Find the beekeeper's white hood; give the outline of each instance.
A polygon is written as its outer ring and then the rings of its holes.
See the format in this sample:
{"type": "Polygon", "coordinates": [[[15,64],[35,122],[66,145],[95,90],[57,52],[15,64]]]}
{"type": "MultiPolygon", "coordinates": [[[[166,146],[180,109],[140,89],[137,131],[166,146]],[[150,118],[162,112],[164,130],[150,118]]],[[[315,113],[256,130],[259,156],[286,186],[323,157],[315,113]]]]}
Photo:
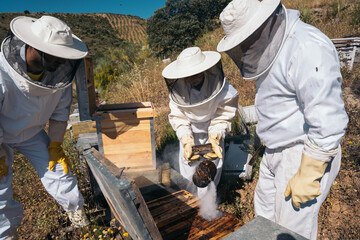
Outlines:
{"type": "Polygon", "coordinates": [[[217,49],[221,52],[225,51],[232,59],[240,70],[241,74],[244,79],[250,80],[258,78],[270,68],[276,59],[284,42],[287,23],[286,11],[284,6],[277,0],[264,0],[260,2],[257,0],[234,0],[224,9],[220,16],[221,22],[226,35],[219,43],[217,49]]]}
{"type": "Polygon", "coordinates": [[[51,16],[43,16],[39,19],[21,16],[13,19],[10,24],[11,33],[2,43],[1,48],[1,52],[6,60],[10,70],[12,78],[18,87],[22,91],[27,94],[34,96],[48,95],[66,87],[70,86],[75,74],[81,60],[88,52],[85,44],[71,32],[70,28],[63,21],[51,16]],[[41,81],[34,81],[27,75],[26,50],[27,46],[31,46],[41,52],[67,60],[65,63],[60,65],[54,72],[50,72],[46,71],[41,81]]]}
{"type": "Polygon", "coordinates": [[[183,50],[175,61],[171,63],[163,70],[162,74],[165,80],[170,93],[170,97],[174,102],[176,104],[182,107],[195,107],[204,104],[217,96],[223,88],[225,83],[225,79],[220,59],[221,59],[221,55],[217,52],[211,51],[203,51],[198,47],[190,47],[183,50]],[[200,87],[195,87],[186,81],[185,78],[199,74],[199,73],[203,73],[203,81],[200,87]]]}

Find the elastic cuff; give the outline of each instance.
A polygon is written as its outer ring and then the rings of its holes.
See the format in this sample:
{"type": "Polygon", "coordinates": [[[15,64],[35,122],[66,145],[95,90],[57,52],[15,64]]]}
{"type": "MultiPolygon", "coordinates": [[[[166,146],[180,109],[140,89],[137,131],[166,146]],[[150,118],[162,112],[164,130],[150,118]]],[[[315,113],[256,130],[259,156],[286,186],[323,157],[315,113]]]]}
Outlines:
{"type": "Polygon", "coordinates": [[[338,148],[331,150],[328,151],[321,148],[312,143],[310,139],[307,138],[307,139],[304,144],[304,147],[303,154],[311,158],[325,162],[329,162],[330,161],[338,154],[340,146],[338,148]]]}
{"type": "Polygon", "coordinates": [[[219,133],[222,139],[224,139],[226,134],[226,130],[224,128],[220,127],[216,127],[212,126],[213,127],[209,128],[208,134],[210,137],[210,135],[215,133],[219,133]]]}
{"type": "Polygon", "coordinates": [[[191,135],[192,137],[192,131],[186,127],[180,127],[176,130],[176,134],[179,140],[181,141],[182,138],[187,135],[191,135]]]}

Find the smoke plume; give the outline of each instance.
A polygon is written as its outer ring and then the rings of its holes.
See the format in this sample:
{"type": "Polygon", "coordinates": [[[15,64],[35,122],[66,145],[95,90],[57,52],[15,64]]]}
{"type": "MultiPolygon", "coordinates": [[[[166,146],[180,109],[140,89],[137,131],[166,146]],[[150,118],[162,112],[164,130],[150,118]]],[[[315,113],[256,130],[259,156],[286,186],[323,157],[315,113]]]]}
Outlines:
{"type": "Polygon", "coordinates": [[[217,197],[216,187],[214,182],[212,180],[208,186],[208,191],[207,191],[203,194],[199,194],[200,202],[200,215],[205,219],[209,221],[211,221],[214,219],[222,216],[222,213],[218,210],[217,197]]]}

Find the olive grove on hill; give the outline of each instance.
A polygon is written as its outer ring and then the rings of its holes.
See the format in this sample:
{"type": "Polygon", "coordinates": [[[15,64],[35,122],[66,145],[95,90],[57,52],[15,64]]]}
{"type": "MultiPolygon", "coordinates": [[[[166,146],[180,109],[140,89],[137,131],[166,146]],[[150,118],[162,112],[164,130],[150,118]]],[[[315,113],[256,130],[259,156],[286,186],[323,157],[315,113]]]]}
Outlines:
{"type": "Polygon", "coordinates": [[[151,49],[159,56],[163,56],[165,57],[174,52],[180,51],[193,44],[198,37],[207,31],[219,26],[217,19],[222,10],[231,0],[169,0],[165,3],[165,7],[158,9],[153,16],[148,19],[147,24],[148,43],[151,49]]]}

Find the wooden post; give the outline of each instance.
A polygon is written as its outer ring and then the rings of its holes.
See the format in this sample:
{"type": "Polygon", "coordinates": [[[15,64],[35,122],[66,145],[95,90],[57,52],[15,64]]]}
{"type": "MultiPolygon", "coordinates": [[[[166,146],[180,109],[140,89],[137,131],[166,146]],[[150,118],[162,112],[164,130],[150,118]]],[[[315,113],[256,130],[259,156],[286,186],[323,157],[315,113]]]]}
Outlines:
{"type": "Polygon", "coordinates": [[[96,104],[96,100],[95,85],[94,80],[93,65],[91,56],[87,55],[84,60],[85,62],[85,68],[86,84],[88,96],[89,112],[91,117],[95,112],[97,107],[96,104]]]}

